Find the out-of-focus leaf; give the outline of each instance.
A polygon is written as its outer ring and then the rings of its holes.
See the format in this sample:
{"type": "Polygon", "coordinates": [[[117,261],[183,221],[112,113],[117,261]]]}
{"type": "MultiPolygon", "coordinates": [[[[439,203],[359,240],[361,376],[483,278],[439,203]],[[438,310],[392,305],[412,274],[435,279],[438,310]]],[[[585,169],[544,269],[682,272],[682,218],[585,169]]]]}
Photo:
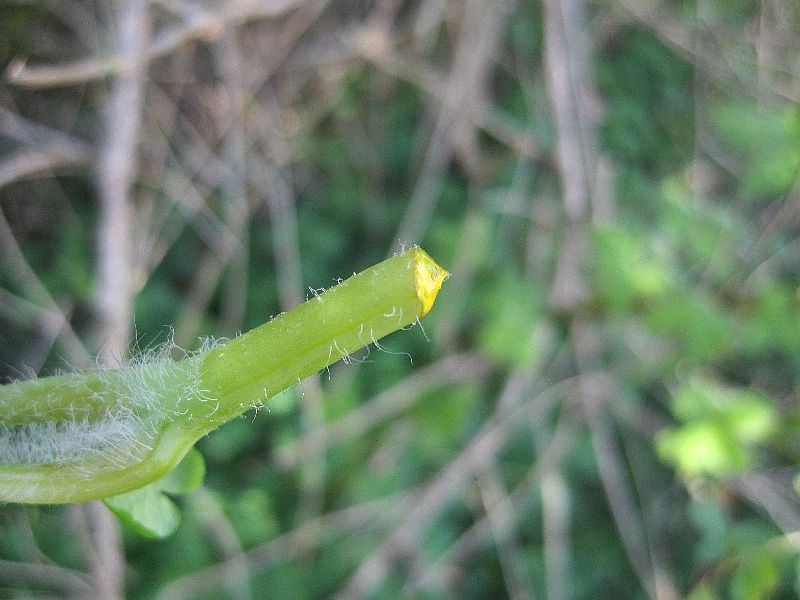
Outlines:
{"type": "Polygon", "coordinates": [[[665,293],[673,284],[670,274],[663,262],[655,258],[655,254],[648,249],[642,236],[620,228],[605,228],[594,231],[592,236],[594,263],[594,277],[599,292],[609,303],[612,309],[621,312],[632,309],[635,303],[641,303],[665,293]]]}
{"type": "Polygon", "coordinates": [[[706,583],[701,583],[693,588],[686,597],[686,600],[717,600],[720,596],[716,593],[711,585],[706,583]]]}
{"type": "Polygon", "coordinates": [[[674,393],[673,409],[675,416],[685,424],[677,428],[662,431],[657,440],[657,448],[663,459],[677,466],[680,471],[688,475],[705,474],[715,476],[720,476],[741,471],[752,464],[751,452],[753,445],[766,440],[776,429],[778,422],[777,411],[767,399],[752,390],[729,388],[707,378],[693,377],[674,393]]]}
{"type": "Polygon", "coordinates": [[[800,164],[800,114],[794,107],[783,111],[769,110],[758,110],[751,105],[739,102],[731,102],[717,107],[713,119],[721,136],[739,161],[743,172],[745,190],[754,197],[774,197],[785,193],[797,177],[800,164]]]}
{"type": "Polygon", "coordinates": [[[676,417],[685,422],[704,420],[718,421],[727,427],[735,438],[744,442],[756,442],[765,439],[774,429],[777,424],[778,416],[775,409],[768,399],[752,390],[727,387],[707,378],[701,377],[693,377],[676,391],[672,407],[676,417]]]}
{"type": "Polygon", "coordinates": [[[733,322],[731,315],[721,308],[713,298],[701,291],[686,286],[673,289],[671,294],[650,303],[646,317],[646,323],[656,333],[672,337],[677,345],[676,350],[685,367],[698,367],[716,358],[729,354],[735,345],[733,322]]]}
{"type": "Polygon", "coordinates": [[[663,430],[657,437],[656,442],[657,450],[663,459],[673,464],[683,473],[689,475],[706,474],[720,476],[742,471],[750,465],[749,457],[744,450],[722,426],[712,422],[698,421],[676,429],[663,430]]]}
{"type": "Polygon", "coordinates": [[[730,585],[731,597],[736,600],[760,600],[772,597],[780,581],[780,572],[775,557],[767,551],[754,553],[741,562],[735,573],[730,585]]]}
{"type": "Polygon", "coordinates": [[[533,345],[531,335],[534,324],[541,314],[542,302],[540,295],[530,282],[522,278],[507,274],[488,290],[483,302],[483,315],[486,320],[479,334],[479,344],[493,358],[502,364],[513,365],[532,364],[536,356],[536,349],[533,345]]]}
{"type": "Polygon", "coordinates": [[[701,534],[701,539],[695,549],[697,560],[703,565],[709,564],[721,557],[726,549],[728,528],[728,517],[724,510],[715,502],[707,500],[699,502],[693,502],[689,507],[689,516],[692,522],[701,534]]]}

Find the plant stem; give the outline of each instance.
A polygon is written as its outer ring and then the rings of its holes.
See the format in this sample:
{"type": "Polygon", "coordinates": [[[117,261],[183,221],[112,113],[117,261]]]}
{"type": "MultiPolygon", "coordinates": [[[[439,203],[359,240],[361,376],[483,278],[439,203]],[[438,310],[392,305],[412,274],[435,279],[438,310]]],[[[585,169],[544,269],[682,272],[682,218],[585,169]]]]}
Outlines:
{"type": "Polygon", "coordinates": [[[66,503],[107,497],[142,487],[171,471],[200,437],[321,369],[396,330],[412,324],[429,311],[447,273],[417,246],[354,276],[292,310],[223,345],[173,363],[164,351],[143,357],[137,364],[115,370],[57,376],[0,386],[0,501],[32,503],[66,503]]]}

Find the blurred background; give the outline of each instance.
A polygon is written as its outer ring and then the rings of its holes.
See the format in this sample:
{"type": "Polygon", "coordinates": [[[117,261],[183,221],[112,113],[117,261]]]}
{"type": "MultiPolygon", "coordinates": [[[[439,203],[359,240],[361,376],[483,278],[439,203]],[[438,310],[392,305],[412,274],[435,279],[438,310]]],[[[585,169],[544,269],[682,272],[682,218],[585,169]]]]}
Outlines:
{"type": "Polygon", "coordinates": [[[800,180],[800,7],[795,0],[460,0],[230,0],[223,2],[184,0],[1,0],[0,17],[0,366],[3,381],[115,361],[169,339],[193,349],[201,336],[232,337],[411,243],[419,243],[453,274],[422,326],[391,335],[360,364],[337,365],[199,441],[209,469],[202,489],[179,499],[183,523],[169,540],[148,541],[119,526],[101,506],[0,507],[0,598],[134,598],[138,599],[473,598],[549,599],[616,598],[791,598],[800,593],[800,506],[795,478],[800,454],[800,180]]]}

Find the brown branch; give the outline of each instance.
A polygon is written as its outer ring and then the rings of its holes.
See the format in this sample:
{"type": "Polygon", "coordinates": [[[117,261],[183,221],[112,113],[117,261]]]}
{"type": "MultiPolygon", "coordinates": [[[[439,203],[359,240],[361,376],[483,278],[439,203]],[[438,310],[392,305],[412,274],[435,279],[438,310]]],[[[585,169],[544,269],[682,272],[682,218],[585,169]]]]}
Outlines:
{"type": "Polygon", "coordinates": [[[264,571],[277,562],[286,561],[302,556],[325,544],[327,540],[344,533],[353,536],[360,532],[366,532],[392,525],[409,509],[416,494],[412,492],[356,505],[306,521],[300,526],[242,554],[233,556],[224,561],[179,578],[166,585],[157,596],[155,600],[177,600],[198,595],[218,588],[224,583],[232,567],[239,561],[246,560],[252,574],[264,571]]]}
{"type": "Polygon", "coordinates": [[[479,0],[470,0],[466,5],[457,47],[445,88],[444,98],[436,116],[436,122],[417,181],[408,204],[402,221],[393,240],[402,244],[418,242],[425,231],[441,191],[446,168],[454,154],[475,142],[471,114],[485,103],[485,82],[490,70],[494,50],[499,41],[506,18],[512,11],[515,0],[486,3],[479,0]]]}
{"type": "MultiPolygon", "coordinates": [[[[547,442],[540,445],[543,449],[525,475],[510,494],[510,500],[515,509],[500,526],[502,527],[493,529],[486,514],[464,532],[434,563],[429,565],[417,560],[411,569],[411,576],[404,591],[409,596],[422,590],[434,588],[444,589],[448,583],[458,572],[457,566],[467,563],[481,548],[488,545],[493,541],[502,541],[513,531],[516,524],[527,511],[531,510],[536,500],[537,496],[531,492],[542,480],[562,459],[572,446],[577,430],[572,416],[573,410],[565,410],[560,418],[554,434],[547,442]]],[[[551,392],[563,395],[568,398],[573,396],[577,382],[574,378],[558,383],[551,392]]]]}
{"type": "Polygon", "coordinates": [[[461,381],[468,381],[484,377],[488,371],[488,363],[478,356],[471,354],[457,354],[444,358],[430,366],[416,371],[388,390],[334,422],[307,433],[299,440],[281,447],[278,451],[277,462],[282,469],[292,469],[312,455],[336,444],[342,443],[364,434],[375,427],[408,410],[427,391],[461,381]]]}
{"type": "Polygon", "coordinates": [[[510,600],[533,600],[533,585],[523,566],[524,556],[514,533],[513,518],[515,508],[509,496],[503,488],[500,475],[495,467],[486,471],[479,479],[479,487],[495,546],[498,552],[501,568],[510,600]]]}
{"type": "Polygon", "coordinates": [[[600,477],[616,527],[629,560],[643,588],[650,597],[656,597],[657,593],[654,570],[644,531],[643,520],[629,485],[619,448],[608,420],[608,405],[618,392],[611,381],[602,381],[582,375],[591,371],[599,342],[587,323],[577,320],[572,324],[571,335],[580,381],[580,398],[582,402],[600,477]]]}
{"type": "Polygon", "coordinates": [[[59,336],[67,352],[66,358],[76,367],[86,367],[92,363],[92,359],[84,344],[76,334],[63,311],[53,298],[26,259],[1,209],[0,212],[0,247],[3,251],[4,261],[16,283],[29,297],[36,304],[43,307],[49,313],[56,316],[54,320],[58,322],[59,336]]]}
{"type": "Polygon", "coordinates": [[[22,585],[58,591],[67,594],[90,596],[93,592],[92,585],[83,575],[70,569],[51,564],[47,564],[11,561],[0,559],[0,579],[13,583],[16,589],[22,585]]]}
{"type": "Polygon", "coordinates": [[[32,88],[60,87],[86,83],[135,69],[144,69],[151,60],[167,55],[190,41],[217,37],[223,29],[240,25],[249,21],[261,18],[275,18],[295,8],[301,0],[273,0],[265,2],[254,0],[232,0],[224,4],[224,8],[216,12],[203,12],[195,9],[188,15],[185,23],[167,29],[161,32],[134,58],[123,53],[106,57],[92,57],[61,65],[28,67],[22,58],[11,62],[5,72],[6,80],[11,84],[32,88]]]}
{"type": "Polygon", "coordinates": [[[392,571],[397,560],[414,555],[425,529],[453,497],[461,491],[473,477],[491,467],[497,455],[513,431],[530,418],[543,419],[555,403],[559,386],[555,386],[538,395],[528,398],[532,375],[519,371],[510,375],[495,412],[461,452],[435,476],[420,495],[402,522],[369,557],[364,560],[340,592],[334,597],[338,600],[348,600],[365,596],[375,591],[392,571]]]}

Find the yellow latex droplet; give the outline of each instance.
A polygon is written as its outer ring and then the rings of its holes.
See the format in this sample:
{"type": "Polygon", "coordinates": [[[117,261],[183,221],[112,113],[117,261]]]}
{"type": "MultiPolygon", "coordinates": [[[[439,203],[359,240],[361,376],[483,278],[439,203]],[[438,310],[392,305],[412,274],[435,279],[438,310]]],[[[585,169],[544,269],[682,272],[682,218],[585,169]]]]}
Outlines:
{"type": "Polygon", "coordinates": [[[417,295],[422,304],[422,310],[419,316],[425,316],[430,310],[432,306],[444,280],[448,278],[450,274],[442,268],[424,251],[420,248],[415,248],[414,258],[415,278],[417,295]]]}

